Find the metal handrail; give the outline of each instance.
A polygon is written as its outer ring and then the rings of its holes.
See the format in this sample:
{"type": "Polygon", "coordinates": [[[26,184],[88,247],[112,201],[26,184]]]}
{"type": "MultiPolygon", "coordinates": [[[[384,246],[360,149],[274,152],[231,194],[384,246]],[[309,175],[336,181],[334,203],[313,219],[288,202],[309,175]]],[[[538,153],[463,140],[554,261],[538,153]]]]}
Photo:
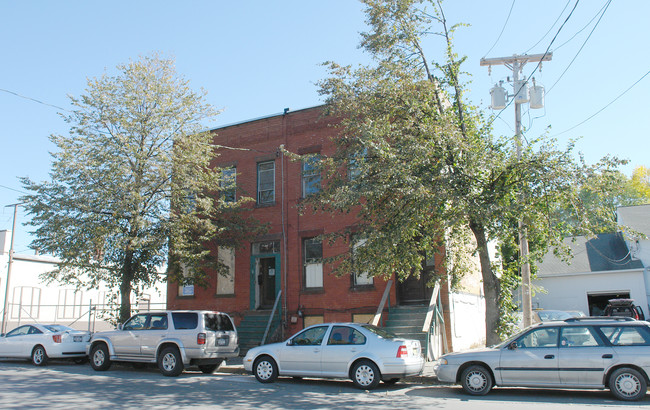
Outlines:
{"type": "Polygon", "coordinates": [[[372,325],[377,326],[377,324],[378,326],[387,298],[390,304],[390,300],[388,299],[390,288],[392,284],[392,279],[388,279],[383,295],[375,315],[371,323],[372,325]]]}
{"type": "Polygon", "coordinates": [[[271,313],[269,317],[263,338],[262,337],[261,345],[265,344],[270,328],[274,318],[275,312],[279,303],[282,292],[282,290],[280,290],[277,296],[271,313]]]}
{"type": "Polygon", "coordinates": [[[427,314],[423,325],[422,332],[429,332],[433,318],[433,312],[437,302],[440,291],[440,283],[441,282],[437,281],[434,288],[429,304],[427,314]]]}

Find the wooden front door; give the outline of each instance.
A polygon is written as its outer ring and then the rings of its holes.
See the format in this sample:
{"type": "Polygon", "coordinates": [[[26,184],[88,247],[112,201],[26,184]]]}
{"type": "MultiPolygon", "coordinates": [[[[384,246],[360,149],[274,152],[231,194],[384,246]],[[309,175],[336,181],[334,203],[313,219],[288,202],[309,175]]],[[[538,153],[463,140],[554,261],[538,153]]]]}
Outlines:
{"type": "Polygon", "coordinates": [[[433,288],[426,286],[430,276],[426,271],[423,271],[419,278],[411,276],[402,282],[398,281],[397,288],[398,303],[401,305],[424,305],[428,304],[433,292],[433,288]]]}

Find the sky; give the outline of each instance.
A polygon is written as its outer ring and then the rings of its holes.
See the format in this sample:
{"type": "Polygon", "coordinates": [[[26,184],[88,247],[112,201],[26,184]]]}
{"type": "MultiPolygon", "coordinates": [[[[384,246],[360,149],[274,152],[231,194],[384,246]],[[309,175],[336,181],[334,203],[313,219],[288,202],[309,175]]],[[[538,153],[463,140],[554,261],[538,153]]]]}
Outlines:
{"type": "MultiPolygon", "coordinates": [[[[13,206],[24,192],[18,177],[28,177],[35,181],[47,180],[55,147],[48,138],[52,134],[67,135],[69,128],[60,115],[71,108],[69,97],[84,95],[88,79],[113,73],[116,66],[155,52],[175,60],[177,72],[188,79],[195,90],[206,89],[208,102],[223,112],[205,128],[213,128],[298,109],[319,105],[323,102],[316,83],[328,75],[321,63],[328,61],[349,65],[372,64],[371,57],[358,48],[360,33],[367,30],[363,4],[355,0],[212,0],[68,1],[0,0],[0,212],[0,230],[12,230],[13,206]]],[[[557,139],[560,148],[577,138],[576,148],[590,164],[609,154],[631,161],[621,170],[630,177],[634,166],[650,166],[647,119],[650,115],[650,54],[647,49],[650,38],[650,1],[644,0],[444,0],[443,7],[449,24],[466,23],[454,35],[455,52],[467,58],[462,67],[470,83],[469,102],[499,116],[494,121],[494,135],[514,135],[514,109],[512,105],[500,112],[489,110],[491,86],[513,74],[506,66],[480,67],[480,58],[511,57],[516,54],[543,54],[550,47],[552,61],[526,64],[522,72],[546,88],[545,109],[533,110],[522,107],[526,141],[545,133],[557,139]]],[[[29,216],[18,206],[14,244],[15,253],[29,253],[30,227],[23,226],[29,216]]],[[[443,43],[437,35],[423,39],[424,51],[430,60],[441,60],[443,43]]]]}

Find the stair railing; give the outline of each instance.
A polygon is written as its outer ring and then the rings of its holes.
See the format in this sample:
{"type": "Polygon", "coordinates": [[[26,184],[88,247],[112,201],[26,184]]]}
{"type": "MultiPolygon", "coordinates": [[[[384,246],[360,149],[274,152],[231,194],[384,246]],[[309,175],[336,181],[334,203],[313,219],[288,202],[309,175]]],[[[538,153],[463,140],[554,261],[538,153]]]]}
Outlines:
{"type": "Polygon", "coordinates": [[[389,303],[390,303],[389,294],[390,288],[392,284],[392,279],[389,279],[386,285],[386,287],[379,305],[375,315],[372,320],[371,324],[377,327],[379,323],[382,315],[383,310],[387,300],[387,298],[389,303]]]}
{"type": "Polygon", "coordinates": [[[273,321],[274,320],[274,316],[280,300],[281,296],[282,290],[280,290],[277,295],[272,311],[269,317],[265,331],[265,332],[261,341],[260,345],[262,345],[266,344],[266,340],[273,321]]]}
{"type": "Polygon", "coordinates": [[[447,343],[444,319],[442,313],[440,289],[440,284],[438,281],[434,288],[425,320],[422,330],[422,332],[427,332],[426,343],[426,361],[436,360],[435,353],[439,350],[446,354],[447,347],[447,343]],[[442,337],[442,349],[437,348],[438,342],[438,331],[442,337]],[[437,338],[436,339],[432,347],[432,336],[437,338]],[[436,352],[433,351],[435,348],[436,352]]]}

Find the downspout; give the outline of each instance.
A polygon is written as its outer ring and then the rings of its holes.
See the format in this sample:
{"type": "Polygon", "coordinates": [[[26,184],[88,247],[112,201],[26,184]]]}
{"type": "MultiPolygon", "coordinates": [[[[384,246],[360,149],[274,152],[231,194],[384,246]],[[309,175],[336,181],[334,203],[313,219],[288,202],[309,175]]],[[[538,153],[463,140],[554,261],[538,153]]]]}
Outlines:
{"type": "MultiPolygon", "coordinates": [[[[282,128],[284,143],[280,145],[281,175],[281,217],[283,246],[282,258],[283,262],[282,265],[283,285],[284,289],[283,296],[283,319],[285,326],[288,326],[288,294],[287,271],[288,251],[287,228],[286,229],[287,217],[285,214],[285,204],[286,200],[285,195],[285,182],[284,165],[285,159],[284,152],[284,148],[287,141],[286,124],[286,116],[290,109],[286,108],[285,107],[282,119],[282,128]]],[[[282,335],[284,340],[284,332],[285,328],[283,325],[282,330],[282,335]]]]}

